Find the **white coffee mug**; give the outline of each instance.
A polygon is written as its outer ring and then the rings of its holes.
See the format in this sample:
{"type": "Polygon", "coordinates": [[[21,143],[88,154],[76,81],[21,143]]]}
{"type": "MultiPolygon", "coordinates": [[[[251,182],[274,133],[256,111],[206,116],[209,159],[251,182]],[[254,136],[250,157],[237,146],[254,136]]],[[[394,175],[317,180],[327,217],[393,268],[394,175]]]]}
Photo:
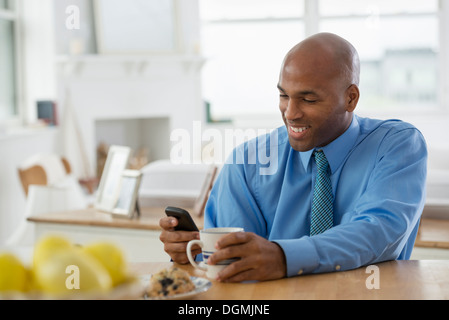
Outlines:
{"type": "Polygon", "coordinates": [[[216,265],[208,265],[207,262],[209,256],[213,254],[216,250],[215,245],[218,240],[225,235],[234,232],[242,232],[245,230],[243,228],[233,227],[226,227],[222,228],[213,228],[205,229],[200,231],[200,240],[191,240],[188,244],[186,250],[187,256],[191,264],[196,268],[205,271],[208,278],[215,279],[218,273],[228,265],[236,259],[228,259],[220,262],[216,265]],[[202,248],[203,261],[199,264],[195,261],[192,255],[191,250],[192,246],[196,244],[202,248]]]}

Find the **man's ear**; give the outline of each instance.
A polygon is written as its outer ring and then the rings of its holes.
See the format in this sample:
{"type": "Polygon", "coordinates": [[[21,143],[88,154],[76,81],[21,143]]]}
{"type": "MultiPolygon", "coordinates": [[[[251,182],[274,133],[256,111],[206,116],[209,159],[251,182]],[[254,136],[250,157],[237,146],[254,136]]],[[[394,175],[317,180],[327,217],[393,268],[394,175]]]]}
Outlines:
{"type": "Polygon", "coordinates": [[[348,112],[352,112],[354,111],[356,107],[360,96],[360,92],[358,86],[354,84],[351,84],[348,88],[346,93],[347,99],[346,111],[348,112]]]}

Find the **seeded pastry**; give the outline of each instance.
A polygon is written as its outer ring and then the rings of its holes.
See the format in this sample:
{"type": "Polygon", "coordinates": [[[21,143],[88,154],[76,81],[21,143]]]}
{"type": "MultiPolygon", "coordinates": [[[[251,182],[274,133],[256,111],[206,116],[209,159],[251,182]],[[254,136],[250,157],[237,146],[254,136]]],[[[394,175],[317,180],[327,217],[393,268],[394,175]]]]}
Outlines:
{"type": "Polygon", "coordinates": [[[171,296],[177,294],[189,292],[193,290],[195,286],[191,280],[189,274],[185,271],[181,269],[175,267],[168,269],[164,269],[153,275],[150,280],[150,284],[147,292],[148,296],[153,297],[162,297],[171,296]]]}

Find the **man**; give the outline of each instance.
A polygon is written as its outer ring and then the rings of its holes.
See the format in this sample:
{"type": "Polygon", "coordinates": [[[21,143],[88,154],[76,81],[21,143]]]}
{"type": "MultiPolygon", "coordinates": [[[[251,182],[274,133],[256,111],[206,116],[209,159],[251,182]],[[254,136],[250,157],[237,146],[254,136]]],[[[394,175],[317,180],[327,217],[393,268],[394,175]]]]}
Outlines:
{"type": "MultiPolygon", "coordinates": [[[[409,258],[413,247],[424,203],[427,155],[425,141],[420,132],[411,125],[398,120],[381,121],[358,117],[354,113],[359,97],[359,61],[357,52],[349,42],[334,34],[320,33],[307,38],[289,51],[283,62],[279,79],[280,109],[285,125],[268,135],[264,141],[278,141],[270,151],[278,153],[278,169],[272,175],[262,175],[259,170],[264,164],[244,162],[225,164],[211,192],[205,211],[205,227],[224,226],[243,227],[246,231],[225,236],[217,244],[217,252],[209,258],[208,263],[215,264],[222,260],[234,257],[241,258],[221,271],[217,280],[222,281],[267,280],[302,274],[346,270],[387,260],[409,258]]],[[[198,237],[198,233],[175,231],[176,219],[164,218],[159,222],[163,230],[160,237],[166,251],[176,262],[187,263],[185,251],[187,242],[198,237]]],[[[260,138],[245,143],[234,150],[233,156],[248,159],[255,145],[261,149],[260,138]]]]}

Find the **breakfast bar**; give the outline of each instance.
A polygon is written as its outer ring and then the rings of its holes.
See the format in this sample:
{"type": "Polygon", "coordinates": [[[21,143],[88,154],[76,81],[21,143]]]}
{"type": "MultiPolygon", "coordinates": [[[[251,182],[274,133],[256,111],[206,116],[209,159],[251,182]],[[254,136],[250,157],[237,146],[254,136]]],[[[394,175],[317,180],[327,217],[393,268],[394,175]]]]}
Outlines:
{"type": "MultiPolygon", "coordinates": [[[[131,219],[126,218],[116,217],[108,213],[92,208],[80,210],[47,213],[29,217],[27,221],[34,223],[35,237],[37,239],[46,234],[53,233],[61,234],[67,237],[73,242],[77,244],[83,245],[93,241],[102,240],[112,241],[118,245],[126,252],[127,260],[131,262],[154,261],[169,261],[169,256],[164,252],[162,243],[159,239],[160,231],[159,220],[165,216],[164,207],[143,207],[141,211],[140,217],[131,219]]],[[[195,215],[192,215],[195,222],[199,228],[203,228],[203,218],[195,215]]]]}
{"type": "MultiPolygon", "coordinates": [[[[271,281],[246,283],[222,283],[214,281],[208,290],[188,298],[202,300],[270,300],[325,299],[349,300],[354,299],[407,299],[449,299],[449,260],[412,260],[408,261],[390,261],[377,264],[373,267],[363,267],[353,270],[319,274],[311,274],[271,281]],[[373,285],[377,281],[378,287],[373,285]]],[[[107,213],[91,208],[82,210],[50,213],[28,218],[29,221],[35,223],[36,237],[53,232],[63,233],[76,243],[83,244],[99,238],[112,240],[122,246],[127,255],[130,271],[135,274],[147,278],[162,269],[176,266],[187,271],[191,276],[206,278],[205,273],[189,265],[180,265],[169,262],[169,256],[163,251],[163,245],[159,239],[160,230],[159,219],[164,216],[164,208],[143,208],[139,219],[116,218],[107,213]]],[[[429,227],[446,229],[446,225],[427,220],[422,225],[423,229],[417,240],[417,245],[429,247],[447,248],[444,244],[448,243],[444,237],[430,238],[429,227]]],[[[202,217],[192,216],[199,228],[203,228],[202,217]]],[[[441,231],[438,235],[447,233],[441,231]]]]}
{"type": "MultiPolygon", "coordinates": [[[[436,300],[444,300],[449,299],[449,261],[439,260],[410,260],[408,261],[389,261],[377,264],[377,276],[370,268],[364,267],[353,270],[329,273],[304,275],[272,281],[244,283],[222,283],[214,281],[208,290],[192,297],[190,299],[205,300],[316,300],[419,300],[423,299],[436,300]],[[376,275],[380,284],[378,290],[371,285],[376,275]]],[[[146,275],[155,273],[164,268],[168,268],[174,265],[185,270],[192,276],[205,277],[204,272],[195,269],[190,265],[182,265],[170,263],[163,263],[145,262],[131,264],[129,269],[137,275],[146,275]]]]}

